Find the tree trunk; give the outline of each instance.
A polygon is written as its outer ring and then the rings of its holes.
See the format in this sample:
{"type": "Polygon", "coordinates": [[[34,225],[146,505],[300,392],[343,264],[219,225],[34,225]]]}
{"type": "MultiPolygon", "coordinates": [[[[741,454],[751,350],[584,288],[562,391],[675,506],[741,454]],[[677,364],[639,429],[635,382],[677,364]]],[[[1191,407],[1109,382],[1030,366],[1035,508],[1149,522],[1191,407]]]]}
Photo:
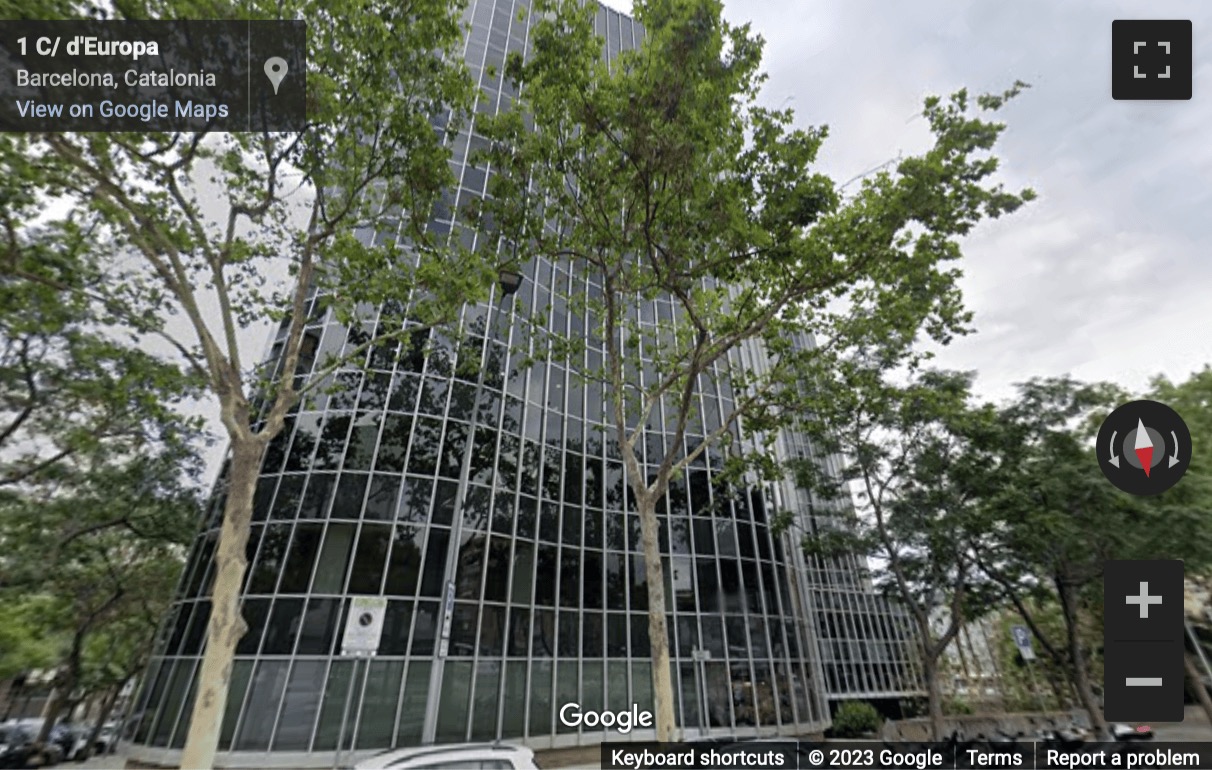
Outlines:
{"type": "Polygon", "coordinates": [[[926,680],[928,703],[928,711],[932,740],[937,741],[944,740],[945,725],[942,704],[942,694],[938,679],[939,673],[939,659],[931,656],[928,651],[922,650],[923,670],[926,680]]]}
{"type": "Polygon", "coordinates": [[[1212,724],[1212,700],[1203,681],[1193,655],[1189,653],[1184,653],[1184,661],[1188,684],[1197,698],[1210,724],[1212,724]]]}
{"type": "Polygon", "coordinates": [[[663,567],[659,545],[659,524],[655,511],[655,500],[647,495],[637,500],[641,529],[641,537],[645,562],[647,582],[649,633],[657,740],[663,742],[675,741],[674,695],[672,684],[670,656],[665,611],[666,600],[664,589],[663,567]]]}
{"type": "Polygon", "coordinates": [[[181,767],[187,770],[212,768],[226,705],[236,645],[248,629],[240,613],[240,592],[247,565],[245,553],[249,534],[255,488],[267,442],[257,438],[233,438],[228,491],[219,538],[215,551],[216,575],[211,597],[212,604],[203,659],[197,678],[196,695],[190,720],[188,733],[181,759],[181,767]]]}
{"type": "MultiPolygon", "coordinates": [[[[89,735],[88,741],[85,750],[87,756],[91,756],[106,722],[117,699],[130,677],[128,676],[119,682],[103,700],[100,712],[89,735]]],[[[116,739],[121,729],[115,731],[114,738],[107,746],[107,752],[112,752],[116,743],[116,739]]]]}
{"type": "Polygon", "coordinates": [[[1084,652],[1080,641],[1076,602],[1072,586],[1064,580],[1056,579],[1056,584],[1064,616],[1071,667],[1078,696],[1084,709],[1088,712],[1095,734],[1099,740],[1110,740],[1110,734],[1102,711],[1092,690],[1084,652]]]}

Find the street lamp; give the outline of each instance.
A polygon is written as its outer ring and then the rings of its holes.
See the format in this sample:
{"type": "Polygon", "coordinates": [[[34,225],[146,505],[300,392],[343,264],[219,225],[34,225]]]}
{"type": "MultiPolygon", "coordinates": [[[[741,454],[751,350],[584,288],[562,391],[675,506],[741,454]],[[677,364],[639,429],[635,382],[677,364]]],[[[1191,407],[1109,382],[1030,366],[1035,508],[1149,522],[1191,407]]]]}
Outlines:
{"type": "MultiPolygon", "coordinates": [[[[489,356],[485,355],[485,366],[481,366],[477,377],[472,404],[472,411],[454,504],[454,512],[444,571],[444,593],[442,609],[442,621],[436,657],[432,665],[422,737],[422,745],[434,744],[436,740],[437,721],[445,664],[449,648],[456,586],[455,579],[461,542],[461,534],[478,419],[478,407],[483,389],[489,356]]],[[[498,273],[501,296],[496,304],[499,313],[500,301],[518,291],[523,280],[520,273],[501,268],[498,273]]],[[[496,326],[493,316],[493,306],[491,305],[486,319],[485,348],[496,326]]]]}

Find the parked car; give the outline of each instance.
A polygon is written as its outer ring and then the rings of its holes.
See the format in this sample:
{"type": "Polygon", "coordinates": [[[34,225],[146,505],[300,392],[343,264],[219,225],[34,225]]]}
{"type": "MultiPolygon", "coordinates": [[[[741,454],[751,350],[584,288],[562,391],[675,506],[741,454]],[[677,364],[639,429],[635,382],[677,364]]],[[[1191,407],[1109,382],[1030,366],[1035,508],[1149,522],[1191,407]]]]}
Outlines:
{"type": "Polygon", "coordinates": [[[1122,723],[1114,723],[1110,725],[1110,730],[1113,738],[1118,741],[1127,741],[1152,740],[1154,735],[1150,727],[1146,725],[1142,725],[1135,727],[1122,723]]]}
{"type": "Polygon", "coordinates": [[[117,722],[112,721],[104,724],[95,741],[93,747],[93,751],[94,755],[104,755],[112,752],[116,749],[119,738],[120,729],[121,725],[117,722]]]}
{"type": "Polygon", "coordinates": [[[0,767],[7,768],[42,767],[57,764],[62,761],[65,753],[63,747],[55,740],[62,737],[62,731],[52,730],[51,738],[40,751],[35,751],[35,742],[42,724],[42,719],[27,719],[23,720],[13,720],[0,727],[4,735],[0,743],[4,750],[0,754],[0,767]]]}
{"type": "Polygon", "coordinates": [[[15,724],[0,726],[0,768],[22,768],[26,766],[33,753],[33,735],[27,730],[15,724]]]}
{"type": "Polygon", "coordinates": [[[533,751],[528,748],[502,744],[455,744],[394,750],[372,757],[357,764],[353,770],[423,770],[538,770],[533,751]]]}

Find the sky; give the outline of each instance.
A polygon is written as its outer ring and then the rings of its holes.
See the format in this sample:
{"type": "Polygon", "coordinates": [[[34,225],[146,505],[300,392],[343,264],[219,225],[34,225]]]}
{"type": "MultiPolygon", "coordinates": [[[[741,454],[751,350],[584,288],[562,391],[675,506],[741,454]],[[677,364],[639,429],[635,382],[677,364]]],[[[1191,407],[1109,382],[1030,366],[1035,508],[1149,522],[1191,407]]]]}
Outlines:
{"type": "MultiPolygon", "coordinates": [[[[996,150],[1003,163],[998,178],[1010,190],[1031,186],[1040,197],[1016,213],[981,225],[964,242],[962,286],[977,332],[938,352],[937,366],[977,372],[976,389],[979,397],[1002,402],[1014,395],[1014,385],[1034,377],[1068,375],[1087,381],[1108,380],[1141,394],[1157,373],[1179,381],[1212,362],[1212,136],[1212,16],[1212,3],[1145,0],[1016,0],[1012,3],[941,0],[725,0],[725,17],[734,24],[748,22],[766,41],[764,103],[794,108],[799,126],[828,124],[831,133],[820,154],[820,169],[843,182],[897,157],[926,150],[930,136],[920,112],[923,97],[968,88],[972,93],[1001,92],[1020,79],[1032,86],[998,114],[1008,127],[996,150]],[[1136,18],[1192,19],[1195,69],[1192,100],[1180,102],[1115,101],[1111,97],[1111,22],[1136,18]]],[[[260,324],[244,333],[246,355],[254,359],[265,349],[269,328],[260,324]]],[[[208,455],[215,469],[226,442],[218,442],[208,455]]],[[[631,13],[630,0],[604,0],[609,6],[631,13]]],[[[211,402],[198,405],[198,412],[212,417],[218,411],[211,402]]]]}
{"type": "MultiPolygon", "coordinates": [[[[1212,4],[1203,2],[1076,0],[1016,0],[1011,4],[958,0],[725,0],[725,17],[732,23],[748,22],[766,41],[764,103],[794,108],[799,126],[827,124],[831,133],[820,155],[820,168],[842,182],[896,157],[925,150],[930,136],[919,109],[926,94],[948,94],[964,86],[972,93],[1001,92],[1019,79],[1032,86],[998,115],[1008,126],[996,151],[1003,163],[999,178],[1010,189],[1033,187],[1040,197],[1014,214],[979,227],[964,243],[963,289],[978,332],[939,352],[937,365],[978,372],[977,388],[982,397],[1000,400],[1014,395],[1014,384],[1033,377],[1069,374],[1084,380],[1111,380],[1140,393],[1156,373],[1180,380],[1212,359],[1212,124],[1212,4]],[[1192,19],[1194,49],[1193,99],[1179,102],[1114,101],[1111,97],[1111,24],[1114,19],[1192,19]]],[[[631,2],[606,0],[607,5],[630,13],[631,2]]]]}

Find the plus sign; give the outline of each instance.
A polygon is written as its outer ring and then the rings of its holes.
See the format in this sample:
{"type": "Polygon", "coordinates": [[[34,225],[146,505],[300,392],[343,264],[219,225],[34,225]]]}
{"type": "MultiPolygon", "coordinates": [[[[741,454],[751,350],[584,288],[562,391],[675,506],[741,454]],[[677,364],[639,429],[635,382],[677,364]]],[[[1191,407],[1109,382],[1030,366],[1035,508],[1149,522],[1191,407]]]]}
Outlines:
{"type": "Polygon", "coordinates": [[[1148,582],[1142,581],[1140,584],[1140,595],[1134,596],[1130,595],[1126,597],[1126,603],[1131,604],[1135,604],[1139,606],[1139,617],[1142,619],[1148,619],[1148,613],[1149,605],[1153,604],[1162,605],[1162,599],[1161,595],[1153,596],[1148,595],[1148,582]]]}

